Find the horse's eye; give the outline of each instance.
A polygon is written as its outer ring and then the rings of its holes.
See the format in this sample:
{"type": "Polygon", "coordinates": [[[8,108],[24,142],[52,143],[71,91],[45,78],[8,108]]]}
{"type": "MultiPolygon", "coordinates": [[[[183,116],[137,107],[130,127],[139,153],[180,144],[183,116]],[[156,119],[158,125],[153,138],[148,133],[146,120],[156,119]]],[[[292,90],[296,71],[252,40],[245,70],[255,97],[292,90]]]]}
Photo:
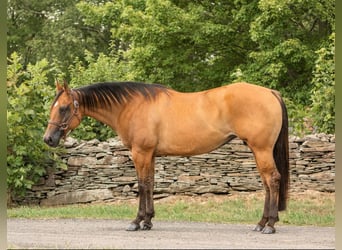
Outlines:
{"type": "Polygon", "coordinates": [[[59,110],[60,114],[64,114],[69,110],[69,106],[63,106],[59,108],[59,110]]]}

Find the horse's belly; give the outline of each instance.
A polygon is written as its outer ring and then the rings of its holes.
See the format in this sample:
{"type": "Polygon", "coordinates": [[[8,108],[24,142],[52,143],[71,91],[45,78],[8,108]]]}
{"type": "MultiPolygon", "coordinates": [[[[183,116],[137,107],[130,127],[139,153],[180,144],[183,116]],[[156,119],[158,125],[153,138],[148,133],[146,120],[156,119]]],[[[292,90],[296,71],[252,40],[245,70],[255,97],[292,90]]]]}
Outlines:
{"type": "Polygon", "coordinates": [[[203,130],[202,132],[198,131],[197,132],[193,131],[190,131],[186,134],[182,134],[176,135],[172,138],[166,138],[163,140],[159,140],[156,150],[156,155],[173,155],[188,156],[201,154],[210,152],[216,149],[226,143],[229,139],[229,135],[216,134],[212,134],[208,133],[204,135],[203,130]]]}

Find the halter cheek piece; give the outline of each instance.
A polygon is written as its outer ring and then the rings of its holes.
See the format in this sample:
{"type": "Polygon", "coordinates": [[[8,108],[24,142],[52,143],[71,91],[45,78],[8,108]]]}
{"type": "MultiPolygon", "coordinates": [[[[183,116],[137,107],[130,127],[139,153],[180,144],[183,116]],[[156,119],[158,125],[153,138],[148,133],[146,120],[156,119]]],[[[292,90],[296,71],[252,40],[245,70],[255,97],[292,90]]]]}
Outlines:
{"type": "Polygon", "coordinates": [[[74,116],[75,117],[79,120],[79,123],[81,120],[78,115],[79,105],[78,101],[74,98],[73,92],[70,93],[72,94],[70,94],[73,100],[74,109],[73,112],[65,122],[62,122],[60,123],[49,120],[48,123],[49,124],[59,127],[60,130],[64,132],[64,140],[66,136],[66,131],[68,128],[74,116]]]}

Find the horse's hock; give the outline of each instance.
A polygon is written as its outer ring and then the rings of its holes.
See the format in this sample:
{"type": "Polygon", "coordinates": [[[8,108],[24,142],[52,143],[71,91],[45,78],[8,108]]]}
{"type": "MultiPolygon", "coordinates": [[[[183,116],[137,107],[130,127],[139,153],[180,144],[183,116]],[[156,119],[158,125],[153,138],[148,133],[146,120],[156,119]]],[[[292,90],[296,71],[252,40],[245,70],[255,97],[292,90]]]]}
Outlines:
{"type": "MultiPolygon", "coordinates": [[[[96,140],[78,142],[69,137],[65,144],[68,153],[63,157],[68,166],[68,170],[57,170],[51,167],[47,167],[47,174],[27,194],[24,199],[15,200],[19,203],[24,204],[58,205],[65,204],[99,202],[109,202],[114,200],[132,198],[137,196],[138,192],[136,174],[129,152],[121,143],[118,138],[113,138],[103,142],[96,140]]],[[[255,191],[263,189],[260,177],[257,171],[253,155],[248,147],[243,144],[241,140],[236,139],[211,153],[188,157],[157,157],[156,164],[154,197],[159,198],[174,194],[183,194],[196,195],[209,193],[220,194],[225,194],[242,191],[246,192],[255,191]]],[[[335,135],[315,134],[302,138],[290,137],[290,192],[298,192],[308,190],[327,192],[335,192],[334,180],[335,176],[335,135]]]]}

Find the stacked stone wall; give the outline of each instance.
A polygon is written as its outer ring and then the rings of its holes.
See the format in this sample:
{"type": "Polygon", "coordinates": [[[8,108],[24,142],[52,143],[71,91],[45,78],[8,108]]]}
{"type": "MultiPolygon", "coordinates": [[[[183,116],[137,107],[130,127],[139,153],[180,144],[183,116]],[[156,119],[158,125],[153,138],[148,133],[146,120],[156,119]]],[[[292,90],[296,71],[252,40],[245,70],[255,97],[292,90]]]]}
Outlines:
{"type": "MultiPolygon", "coordinates": [[[[23,204],[57,205],[64,204],[100,202],[108,202],[120,199],[125,199],[137,197],[138,189],[135,169],[128,150],[123,146],[118,138],[113,138],[103,142],[96,140],[78,142],[70,137],[65,144],[67,152],[63,157],[68,166],[67,170],[58,170],[48,167],[46,176],[42,177],[40,182],[29,190],[25,198],[16,202],[23,204]]],[[[154,193],[155,199],[175,194],[200,195],[209,193],[218,194],[227,194],[235,192],[252,192],[264,189],[256,167],[252,152],[238,138],[210,153],[189,157],[157,157],[155,171],[155,186],[154,193]]],[[[307,136],[303,138],[290,137],[290,192],[296,192],[311,190],[326,192],[335,192],[335,135],[316,134],[307,136]]]]}

